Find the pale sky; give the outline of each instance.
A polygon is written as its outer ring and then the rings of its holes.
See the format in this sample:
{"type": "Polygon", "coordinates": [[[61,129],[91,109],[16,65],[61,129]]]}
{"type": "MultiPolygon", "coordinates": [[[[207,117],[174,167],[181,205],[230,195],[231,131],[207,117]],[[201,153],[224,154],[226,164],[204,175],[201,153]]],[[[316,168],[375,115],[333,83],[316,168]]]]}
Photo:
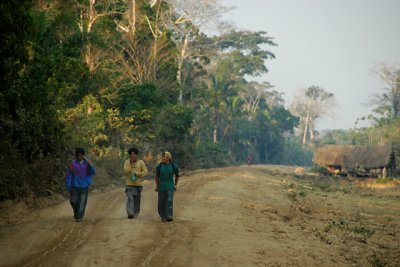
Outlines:
{"type": "Polygon", "coordinates": [[[327,119],[319,121],[316,126],[317,130],[330,129],[351,129],[358,118],[372,114],[372,107],[364,104],[369,103],[369,97],[374,94],[381,94],[385,85],[376,75],[372,74],[372,69],[379,63],[393,64],[400,63],[400,0],[221,0],[223,6],[237,6],[234,10],[225,15],[224,19],[232,21],[239,30],[266,31],[268,36],[273,37],[277,47],[265,47],[276,55],[276,59],[267,62],[268,73],[262,76],[258,81],[267,81],[275,86],[274,90],[285,93],[286,106],[290,104],[296,91],[313,85],[317,85],[334,94],[338,103],[335,119],[327,119]]]}

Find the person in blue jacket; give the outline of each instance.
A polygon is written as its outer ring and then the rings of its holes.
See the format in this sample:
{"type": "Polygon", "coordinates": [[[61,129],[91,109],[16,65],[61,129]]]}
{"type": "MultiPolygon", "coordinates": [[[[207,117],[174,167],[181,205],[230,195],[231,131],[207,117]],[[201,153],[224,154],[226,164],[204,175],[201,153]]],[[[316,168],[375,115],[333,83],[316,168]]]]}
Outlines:
{"type": "Polygon", "coordinates": [[[89,188],[92,183],[92,177],[95,173],[95,168],[92,162],[85,157],[85,152],[83,148],[77,148],[75,151],[75,155],[76,159],[72,160],[68,166],[65,178],[65,185],[67,190],[70,194],[70,203],[73,209],[74,214],[74,218],[78,223],[82,220],[84,216],[87,203],[89,188]]]}

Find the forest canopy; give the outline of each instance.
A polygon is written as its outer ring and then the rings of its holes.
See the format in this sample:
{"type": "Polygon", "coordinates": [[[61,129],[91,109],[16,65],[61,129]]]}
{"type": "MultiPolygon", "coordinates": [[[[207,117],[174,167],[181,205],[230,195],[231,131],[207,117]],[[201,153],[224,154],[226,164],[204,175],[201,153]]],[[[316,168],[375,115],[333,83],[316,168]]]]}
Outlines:
{"type": "MultiPolygon", "coordinates": [[[[311,165],[312,145],[316,142],[314,122],[327,112],[321,99],[312,102],[322,104],[317,108],[295,112],[286,109],[283,95],[268,82],[255,82],[253,78],[268,72],[269,62],[277,56],[271,51],[276,44],[274,38],[266,32],[239,31],[229,27],[221,19],[221,14],[230,8],[220,6],[218,1],[159,0],[83,0],[73,1],[11,0],[0,4],[1,13],[2,45],[0,49],[2,78],[0,97],[0,150],[2,177],[0,181],[0,200],[24,197],[33,191],[38,195],[60,190],[65,163],[76,146],[85,147],[89,155],[104,168],[104,175],[118,181],[122,162],[129,147],[136,146],[150,168],[155,165],[158,155],[165,150],[171,151],[176,162],[183,168],[192,169],[242,164],[250,154],[256,163],[311,165]],[[210,37],[201,30],[205,24],[213,25],[220,33],[210,37]]],[[[391,112],[384,112],[385,101],[379,107],[383,113],[390,115],[390,121],[379,120],[388,130],[398,124],[397,107],[391,112]]],[[[361,142],[367,131],[352,134],[351,142],[361,142]]],[[[332,98],[332,94],[315,85],[320,95],[332,98]]]]}

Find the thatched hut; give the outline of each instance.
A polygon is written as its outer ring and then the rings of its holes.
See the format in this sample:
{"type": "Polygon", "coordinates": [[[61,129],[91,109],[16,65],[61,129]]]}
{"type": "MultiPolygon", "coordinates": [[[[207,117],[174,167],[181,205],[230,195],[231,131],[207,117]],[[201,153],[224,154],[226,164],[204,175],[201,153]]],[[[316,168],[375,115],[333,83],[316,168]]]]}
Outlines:
{"type": "Polygon", "coordinates": [[[314,153],[313,162],[317,165],[326,167],[331,170],[333,169],[345,174],[350,173],[358,174],[363,173],[367,175],[373,173],[385,176],[386,173],[390,175],[394,174],[396,169],[396,159],[395,154],[391,146],[381,146],[367,147],[361,146],[339,145],[328,145],[317,148],[314,153]]]}

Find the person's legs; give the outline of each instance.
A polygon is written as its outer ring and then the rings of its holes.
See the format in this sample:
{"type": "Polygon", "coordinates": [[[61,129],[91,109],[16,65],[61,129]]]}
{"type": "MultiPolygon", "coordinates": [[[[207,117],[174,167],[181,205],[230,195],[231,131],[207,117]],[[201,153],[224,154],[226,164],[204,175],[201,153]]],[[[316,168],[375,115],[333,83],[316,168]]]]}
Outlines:
{"type": "Polygon", "coordinates": [[[88,188],[80,188],[74,187],[71,189],[70,198],[70,203],[73,209],[74,215],[74,219],[78,221],[82,220],[84,216],[87,203],[88,195],[88,188]]]}
{"type": "Polygon", "coordinates": [[[136,191],[136,189],[132,187],[126,187],[125,191],[127,196],[126,210],[128,215],[128,218],[132,219],[134,215],[134,191],[136,191]]]}
{"type": "Polygon", "coordinates": [[[166,212],[166,191],[162,192],[159,191],[158,194],[158,211],[159,215],[164,223],[165,220],[166,222],[167,217],[166,212]]]}
{"type": "Polygon", "coordinates": [[[169,190],[167,191],[166,200],[166,213],[167,221],[172,221],[173,219],[173,202],[174,190],[169,190]]]}
{"type": "Polygon", "coordinates": [[[78,221],[82,220],[85,214],[86,207],[87,205],[88,193],[89,189],[87,188],[79,188],[78,190],[79,194],[78,195],[79,197],[77,210],[75,218],[78,221]]]}
{"type": "Polygon", "coordinates": [[[72,186],[70,193],[70,202],[72,209],[73,207],[74,219],[77,219],[77,216],[79,208],[79,191],[78,193],[79,188],[73,187],[72,186]]]}
{"type": "Polygon", "coordinates": [[[137,218],[140,212],[141,199],[141,195],[142,187],[135,187],[136,191],[133,197],[134,201],[134,212],[133,214],[134,218],[137,218]]]}

